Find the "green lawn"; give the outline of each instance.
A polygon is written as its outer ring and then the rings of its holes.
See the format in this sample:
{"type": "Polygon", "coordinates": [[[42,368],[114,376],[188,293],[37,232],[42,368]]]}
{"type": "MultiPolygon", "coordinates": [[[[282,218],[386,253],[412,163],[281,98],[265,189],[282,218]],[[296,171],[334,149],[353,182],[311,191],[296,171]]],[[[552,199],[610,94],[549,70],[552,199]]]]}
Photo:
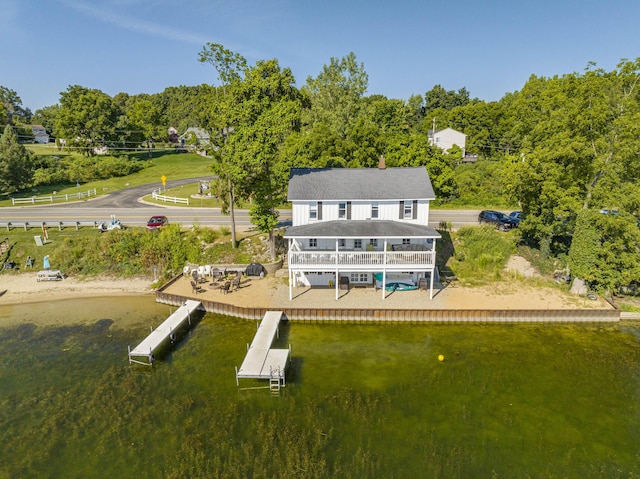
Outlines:
{"type": "MultiPolygon", "coordinates": [[[[161,179],[164,175],[167,181],[186,178],[196,178],[202,176],[212,176],[211,164],[213,160],[209,158],[205,158],[193,153],[176,153],[172,150],[165,151],[155,151],[152,158],[148,160],[146,151],[129,154],[133,161],[145,161],[147,166],[142,170],[132,175],[88,182],[80,184],[80,191],[84,192],[95,189],[97,196],[129,187],[156,183],[161,186],[161,179]]],[[[60,185],[42,185],[26,191],[17,193],[12,196],[16,197],[47,196],[54,194],[59,195],[78,193],[78,187],[76,183],[71,183],[60,185]]],[[[28,145],[28,149],[41,154],[64,156],[68,153],[57,152],[46,145],[28,145]]],[[[0,199],[0,206],[12,206],[11,199],[0,199]]]]}

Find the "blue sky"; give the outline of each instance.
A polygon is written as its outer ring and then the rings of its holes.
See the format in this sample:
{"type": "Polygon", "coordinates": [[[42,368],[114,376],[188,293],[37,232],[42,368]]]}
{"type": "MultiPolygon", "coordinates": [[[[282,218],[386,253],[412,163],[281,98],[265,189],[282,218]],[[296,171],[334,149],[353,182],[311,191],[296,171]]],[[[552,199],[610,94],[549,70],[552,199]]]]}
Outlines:
{"type": "Polygon", "coordinates": [[[531,0],[527,2],[495,0],[406,1],[318,0],[0,0],[0,84],[19,93],[24,107],[34,110],[59,102],[60,93],[72,85],[98,89],[112,96],[122,91],[130,94],[162,92],[167,86],[217,84],[214,68],[198,62],[197,55],[206,42],[219,43],[243,56],[252,64],[261,59],[277,58],[282,67],[290,67],[300,87],[308,76],[316,77],[332,57],[340,58],[353,51],[369,76],[368,94],[382,94],[389,98],[407,99],[413,94],[423,94],[437,84],[451,91],[465,86],[471,95],[490,102],[522,87],[530,75],[546,76],[583,71],[590,61],[609,71],[623,58],[640,58],[640,6],[636,0],[597,1],[589,0],[531,0]]]}

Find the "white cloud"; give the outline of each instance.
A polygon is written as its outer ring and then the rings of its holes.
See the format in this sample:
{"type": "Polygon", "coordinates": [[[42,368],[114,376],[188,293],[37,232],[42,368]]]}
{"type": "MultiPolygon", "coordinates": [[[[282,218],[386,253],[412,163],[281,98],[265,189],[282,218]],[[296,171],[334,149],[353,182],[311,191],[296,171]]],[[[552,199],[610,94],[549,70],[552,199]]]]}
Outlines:
{"type": "MultiPolygon", "coordinates": [[[[96,19],[100,21],[114,25],[119,28],[139,33],[168,39],[186,43],[202,45],[211,39],[209,37],[177,29],[164,25],[140,19],[135,16],[117,12],[107,7],[97,7],[86,2],[78,0],[61,0],[65,5],[80,13],[96,19]]],[[[121,7],[127,7],[138,6],[142,3],[149,3],[141,0],[120,0],[116,3],[121,7]]],[[[120,8],[124,12],[127,8],[120,8]]]]}

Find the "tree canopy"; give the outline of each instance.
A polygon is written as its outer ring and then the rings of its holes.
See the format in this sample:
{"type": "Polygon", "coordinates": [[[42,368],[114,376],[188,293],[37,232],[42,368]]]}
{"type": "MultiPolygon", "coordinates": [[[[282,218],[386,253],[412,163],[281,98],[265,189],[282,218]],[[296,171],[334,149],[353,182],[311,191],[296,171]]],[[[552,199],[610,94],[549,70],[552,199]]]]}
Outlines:
{"type": "MultiPolygon", "coordinates": [[[[487,102],[472,97],[465,87],[452,91],[439,84],[407,100],[391,99],[381,95],[367,95],[369,76],[353,52],[342,58],[331,58],[315,77],[309,76],[299,89],[290,70],[279,65],[277,60],[261,60],[249,66],[245,58],[219,44],[206,43],[197,59],[215,67],[217,84],[169,87],[160,93],[133,95],[121,93],[112,98],[100,91],[74,85],[61,94],[60,104],[37,111],[34,118],[88,153],[101,144],[137,148],[152,141],[166,141],[169,125],[183,132],[190,126],[209,130],[214,171],[221,177],[218,187],[227,199],[224,206],[233,215],[234,194],[252,201],[254,223],[263,231],[271,230],[276,221],[275,207],[284,197],[288,167],[375,167],[381,154],[385,156],[388,166],[427,166],[439,202],[486,207],[502,206],[523,209],[522,241],[560,259],[597,289],[613,291],[628,282],[640,281],[640,274],[634,264],[640,264],[637,234],[640,209],[640,93],[640,60],[623,60],[610,72],[589,64],[584,72],[547,77],[531,76],[519,91],[508,93],[500,101],[487,102]],[[461,165],[461,150],[444,152],[430,144],[428,130],[451,127],[466,134],[466,152],[479,155],[477,164],[461,165]]],[[[30,115],[15,91],[0,86],[0,119],[23,128],[30,115]]]]}
{"type": "Polygon", "coordinates": [[[16,135],[11,125],[7,125],[4,130],[3,134],[0,138],[0,192],[11,193],[19,190],[29,185],[32,177],[35,166],[35,161],[34,157],[23,145],[19,143],[16,135]]]}

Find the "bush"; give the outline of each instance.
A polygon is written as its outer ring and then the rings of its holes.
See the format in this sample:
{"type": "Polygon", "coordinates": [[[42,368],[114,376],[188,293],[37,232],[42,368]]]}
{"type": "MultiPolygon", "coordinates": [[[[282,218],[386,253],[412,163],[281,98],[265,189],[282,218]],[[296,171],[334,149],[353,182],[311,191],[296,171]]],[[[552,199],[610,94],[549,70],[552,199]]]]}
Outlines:
{"type": "Polygon", "coordinates": [[[491,226],[477,226],[461,228],[454,238],[454,255],[450,262],[450,266],[458,277],[470,282],[481,282],[488,279],[500,279],[502,272],[510,256],[516,252],[516,246],[519,235],[516,230],[506,233],[500,232],[491,226]]]}
{"type": "MultiPolygon", "coordinates": [[[[242,263],[247,264],[253,262],[253,253],[244,248],[233,249],[229,242],[214,244],[204,239],[210,240],[220,235],[219,231],[206,228],[190,231],[181,230],[179,225],[171,224],[157,231],[148,231],[142,228],[128,228],[124,230],[114,230],[101,234],[94,229],[50,231],[50,241],[47,245],[46,254],[49,255],[51,265],[67,274],[92,276],[100,274],[110,274],[120,276],[149,276],[155,267],[159,278],[166,279],[181,272],[186,263],[204,264],[221,263],[242,263]]],[[[36,247],[33,240],[33,231],[16,231],[7,234],[12,247],[7,258],[16,262],[21,268],[27,256],[35,258],[38,264],[42,264],[43,250],[36,247]]]]}

